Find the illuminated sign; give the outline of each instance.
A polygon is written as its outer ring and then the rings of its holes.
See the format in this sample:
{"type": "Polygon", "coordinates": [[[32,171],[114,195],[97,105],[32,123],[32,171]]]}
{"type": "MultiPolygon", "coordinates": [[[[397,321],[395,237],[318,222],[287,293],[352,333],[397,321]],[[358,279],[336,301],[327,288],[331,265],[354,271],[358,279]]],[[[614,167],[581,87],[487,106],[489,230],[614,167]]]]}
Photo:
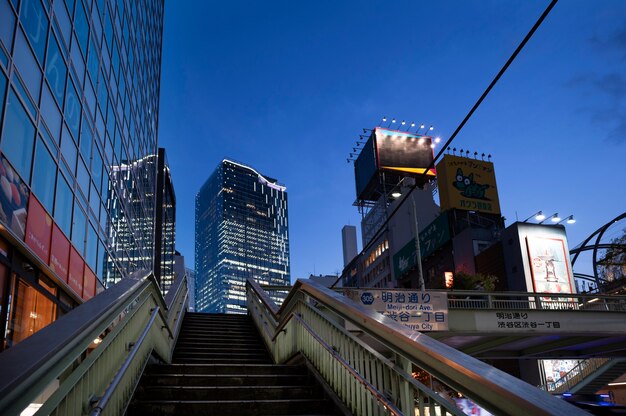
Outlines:
{"type": "MultiPolygon", "coordinates": [[[[412,134],[407,132],[391,130],[380,127],[376,127],[360,151],[359,155],[354,163],[355,169],[355,179],[357,198],[363,200],[377,200],[384,192],[384,187],[379,177],[379,173],[384,172],[385,186],[394,187],[403,177],[410,176],[420,178],[434,160],[431,137],[412,134]]],[[[429,178],[435,176],[435,169],[430,168],[426,174],[429,178]]]]}
{"type": "MultiPolygon", "coordinates": [[[[377,160],[379,169],[401,172],[409,174],[423,174],[433,161],[433,151],[431,147],[432,142],[430,137],[416,135],[405,132],[376,128],[374,132],[376,139],[377,160]]],[[[430,169],[427,174],[432,176],[436,175],[434,169],[430,169]]]]}
{"type": "Polygon", "coordinates": [[[495,214],[500,214],[500,208],[493,162],[472,159],[446,154],[437,165],[438,189],[439,187],[441,209],[445,211],[453,208],[470,211],[474,211],[495,214]]]}
{"type": "Polygon", "coordinates": [[[382,290],[378,289],[358,290],[346,289],[343,294],[362,306],[380,313],[414,330],[421,331],[448,331],[448,301],[446,292],[410,290],[382,290]]]}
{"type": "Polygon", "coordinates": [[[541,293],[574,293],[572,284],[573,278],[568,262],[564,239],[560,238],[552,238],[530,236],[526,238],[534,291],[541,293]]]}

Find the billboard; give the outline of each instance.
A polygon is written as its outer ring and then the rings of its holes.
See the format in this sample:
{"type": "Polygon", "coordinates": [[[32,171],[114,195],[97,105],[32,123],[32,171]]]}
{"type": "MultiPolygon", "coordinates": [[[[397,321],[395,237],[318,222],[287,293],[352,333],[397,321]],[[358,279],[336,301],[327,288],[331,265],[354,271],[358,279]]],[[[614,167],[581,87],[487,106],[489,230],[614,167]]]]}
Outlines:
{"type": "MultiPolygon", "coordinates": [[[[431,137],[416,135],[411,133],[386,129],[381,127],[375,127],[355,161],[355,179],[357,198],[361,200],[378,200],[383,193],[383,184],[379,177],[379,172],[385,172],[385,186],[392,189],[403,177],[408,176],[418,177],[424,174],[434,159],[431,137]]],[[[426,175],[430,177],[435,177],[435,169],[430,168],[426,175]]]]}
{"type": "Polygon", "coordinates": [[[549,237],[528,236],[526,239],[529,259],[534,291],[542,293],[574,293],[572,283],[574,279],[569,266],[564,238],[554,237],[549,237]]]}
{"type": "MultiPolygon", "coordinates": [[[[433,161],[433,150],[431,147],[432,142],[430,137],[411,134],[407,132],[396,131],[380,128],[376,128],[373,133],[375,136],[378,167],[381,170],[385,170],[403,173],[406,176],[423,174],[433,161]]],[[[428,175],[435,176],[435,169],[429,169],[428,175]]]]}
{"type": "Polygon", "coordinates": [[[499,215],[501,213],[499,203],[494,167],[492,162],[485,161],[446,154],[437,165],[437,175],[441,209],[445,211],[453,208],[470,211],[474,211],[499,215]]]}

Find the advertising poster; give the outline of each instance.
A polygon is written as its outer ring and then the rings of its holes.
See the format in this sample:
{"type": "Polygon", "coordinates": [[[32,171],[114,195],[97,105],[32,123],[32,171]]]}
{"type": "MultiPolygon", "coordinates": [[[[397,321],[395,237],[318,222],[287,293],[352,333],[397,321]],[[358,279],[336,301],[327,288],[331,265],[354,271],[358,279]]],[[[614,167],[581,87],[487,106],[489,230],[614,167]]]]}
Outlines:
{"type": "Polygon", "coordinates": [[[567,260],[564,240],[560,238],[530,237],[526,237],[534,290],[535,292],[546,293],[573,293],[572,280],[571,272],[567,260]]]}
{"type": "Polygon", "coordinates": [[[426,292],[406,290],[380,290],[376,289],[360,290],[345,289],[343,294],[362,306],[380,313],[414,330],[421,331],[448,331],[448,305],[447,292],[438,292],[430,291],[426,292]]]}
{"type": "Polygon", "coordinates": [[[68,285],[81,297],[83,292],[84,268],[84,261],[76,250],[71,246],[70,253],[70,260],[68,281],[68,285]]]}
{"type": "Polygon", "coordinates": [[[52,271],[56,273],[60,278],[66,282],[68,281],[69,268],[70,244],[66,237],[56,224],[53,224],[52,229],[51,247],[49,265],[52,271]]]}
{"type": "Polygon", "coordinates": [[[50,249],[50,244],[52,232],[52,219],[47,213],[43,207],[35,197],[31,193],[29,201],[29,213],[27,220],[25,242],[45,263],[49,263],[50,249]]]}
{"type": "Polygon", "coordinates": [[[453,208],[470,211],[475,211],[494,214],[500,214],[499,198],[497,190],[494,166],[491,162],[446,154],[437,165],[437,173],[441,207],[443,211],[453,208]]]}
{"type": "Polygon", "coordinates": [[[0,155],[0,221],[7,225],[7,228],[11,229],[19,238],[23,240],[25,235],[27,212],[27,205],[29,194],[28,189],[24,183],[8,162],[4,155],[0,155]]]}

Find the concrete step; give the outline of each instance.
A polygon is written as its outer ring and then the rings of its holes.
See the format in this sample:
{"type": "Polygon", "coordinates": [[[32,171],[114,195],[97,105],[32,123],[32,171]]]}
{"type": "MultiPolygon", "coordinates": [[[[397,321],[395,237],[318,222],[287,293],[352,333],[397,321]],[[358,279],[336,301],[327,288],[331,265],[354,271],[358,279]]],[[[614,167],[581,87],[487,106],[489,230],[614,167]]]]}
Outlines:
{"type": "Polygon", "coordinates": [[[243,365],[221,364],[158,364],[146,367],[146,374],[154,373],[161,374],[219,374],[223,375],[232,374],[246,374],[251,375],[256,374],[293,375],[307,375],[306,368],[302,366],[267,364],[247,364],[243,365]]]}
{"type": "Polygon", "coordinates": [[[128,409],[128,415],[188,415],[192,416],[218,414],[222,416],[261,415],[286,415],[320,413],[332,412],[332,406],[328,401],[321,399],[292,399],[288,400],[258,400],[208,401],[169,401],[165,400],[151,401],[134,401],[128,409]]]}
{"type": "Polygon", "coordinates": [[[234,365],[251,364],[272,364],[272,361],[270,357],[264,358],[253,359],[249,358],[246,359],[238,358],[239,359],[231,358],[180,358],[175,357],[173,360],[174,363],[179,364],[183,363],[192,364],[227,364],[229,363],[234,365]]]}
{"type": "Polygon", "coordinates": [[[311,378],[307,375],[290,374],[196,374],[149,373],[143,375],[140,382],[143,387],[153,386],[203,386],[207,387],[212,386],[271,386],[302,385],[309,384],[311,378]]]}
{"type": "Polygon", "coordinates": [[[305,399],[314,398],[321,394],[320,388],[312,385],[287,385],[285,386],[151,386],[141,387],[137,390],[135,398],[138,400],[178,400],[182,401],[213,400],[274,400],[305,399]]]}

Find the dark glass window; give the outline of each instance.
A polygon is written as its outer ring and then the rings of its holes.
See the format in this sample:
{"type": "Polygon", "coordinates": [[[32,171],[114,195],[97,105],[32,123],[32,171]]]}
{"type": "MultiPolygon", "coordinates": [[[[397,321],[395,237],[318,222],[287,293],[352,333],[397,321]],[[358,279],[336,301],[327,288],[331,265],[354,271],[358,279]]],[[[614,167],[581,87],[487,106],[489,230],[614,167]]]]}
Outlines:
{"type": "Polygon", "coordinates": [[[63,232],[68,236],[70,235],[72,219],[72,215],[73,195],[67,182],[60,173],[57,177],[57,186],[54,215],[55,220],[63,232]]]}
{"type": "Polygon", "coordinates": [[[3,108],[4,104],[4,100],[6,89],[7,80],[3,72],[0,69],[0,121],[2,118],[3,108]]]}
{"type": "Polygon", "coordinates": [[[99,241],[95,229],[90,224],[88,227],[87,241],[86,256],[86,261],[89,266],[93,271],[97,271],[97,250],[99,241]]]}
{"type": "Polygon", "coordinates": [[[7,0],[0,0],[0,39],[4,44],[4,45],[10,54],[12,45],[16,18],[7,0]]]}
{"type": "Polygon", "coordinates": [[[79,138],[79,130],[81,111],[81,105],[78,93],[74,86],[73,82],[69,81],[66,96],[65,110],[64,112],[68,126],[75,138],[79,138]]]}
{"type": "Polygon", "coordinates": [[[65,63],[55,37],[53,36],[49,42],[46,69],[46,76],[52,90],[58,101],[59,105],[62,105],[64,97],[65,84],[67,72],[67,66],[65,63]]]}
{"type": "Polygon", "coordinates": [[[58,145],[61,131],[62,121],[62,117],[59,109],[48,87],[44,85],[40,109],[43,117],[43,118],[52,134],[54,140],[58,145]]]}
{"type": "Polygon", "coordinates": [[[25,109],[17,97],[15,91],[11,89],[7,107],[0,148],[10,161],[23,179],[29,181],[35,135],[35,128],[27,114],[25,109]]]}
{"type": "Polygon", "coordinates": [[[48,19],[42,5],[40,0],[22,0],[21,5],[20,18],[25,29],[27,36],[31,43],[38,59],[40,63],[43,63],[48,27],[48,19]]]}
{"type": "Polygon", "coordinates": [[[32,188],[34,193],[48,211],[49,212],[53,212],[54,197],[54,191],[56,175],[56,164],[52,156],[43,142],[40,138],[37,142],[35,154],[35,163],[33,171],[33,175],[32,188]]]}
{"type": "Polygon", "coordinates": [[[41,86],[41,81],[42,75],[36,60],[30,49],[24,36],[19,29],[16,41],[16,46],[14,56],[14,61],[25,84],[32,97],[37,101],[39,100],[39,94],[41,86]]]}
{"type": "Polygon", "coordinates": [[[86,221],[86,216],[84,212],[78,203],[74,203],[74,214],[72,232],[72,236],[71,240],[81,255],[84,256],[85,254],[84,245],[86,221]]]}
{"type": "Polygon", "coordinates": [[[54,14],[58,22],[58,28],[62,36],[66,46],[70,44],[71,28],[71,24],[69,16],[66,8],[63,2],[64,1],[56,0],[53,5],[54,9],[54,14]]]}
{"type": "Polygon", "coordinates": [[[83,115],[83,120],[81,132],[80,143],[80,151],[83,157],[87,164],[88,164],[91,156],[91,152],[93,140],[93,136],[92,135],[91,130],[83,115]]]}
{"type": "Polygon", "coordinates": [[[79,0],[76,9],[74,21],[74,25],[82,51],[83,57],[87,56],[86,55],[88,41],[89,29],[87,17],[82,4],[79,0]]]}
{"type": "Polygon", "coordinates": [[[63,128],[63,131],[61,145],[61,152],[65,160],[70,167],[71,177],[74,174],[76,166],[77,154],[77,149],[75,143],[73,139],[66,128],[63,128]]]}

